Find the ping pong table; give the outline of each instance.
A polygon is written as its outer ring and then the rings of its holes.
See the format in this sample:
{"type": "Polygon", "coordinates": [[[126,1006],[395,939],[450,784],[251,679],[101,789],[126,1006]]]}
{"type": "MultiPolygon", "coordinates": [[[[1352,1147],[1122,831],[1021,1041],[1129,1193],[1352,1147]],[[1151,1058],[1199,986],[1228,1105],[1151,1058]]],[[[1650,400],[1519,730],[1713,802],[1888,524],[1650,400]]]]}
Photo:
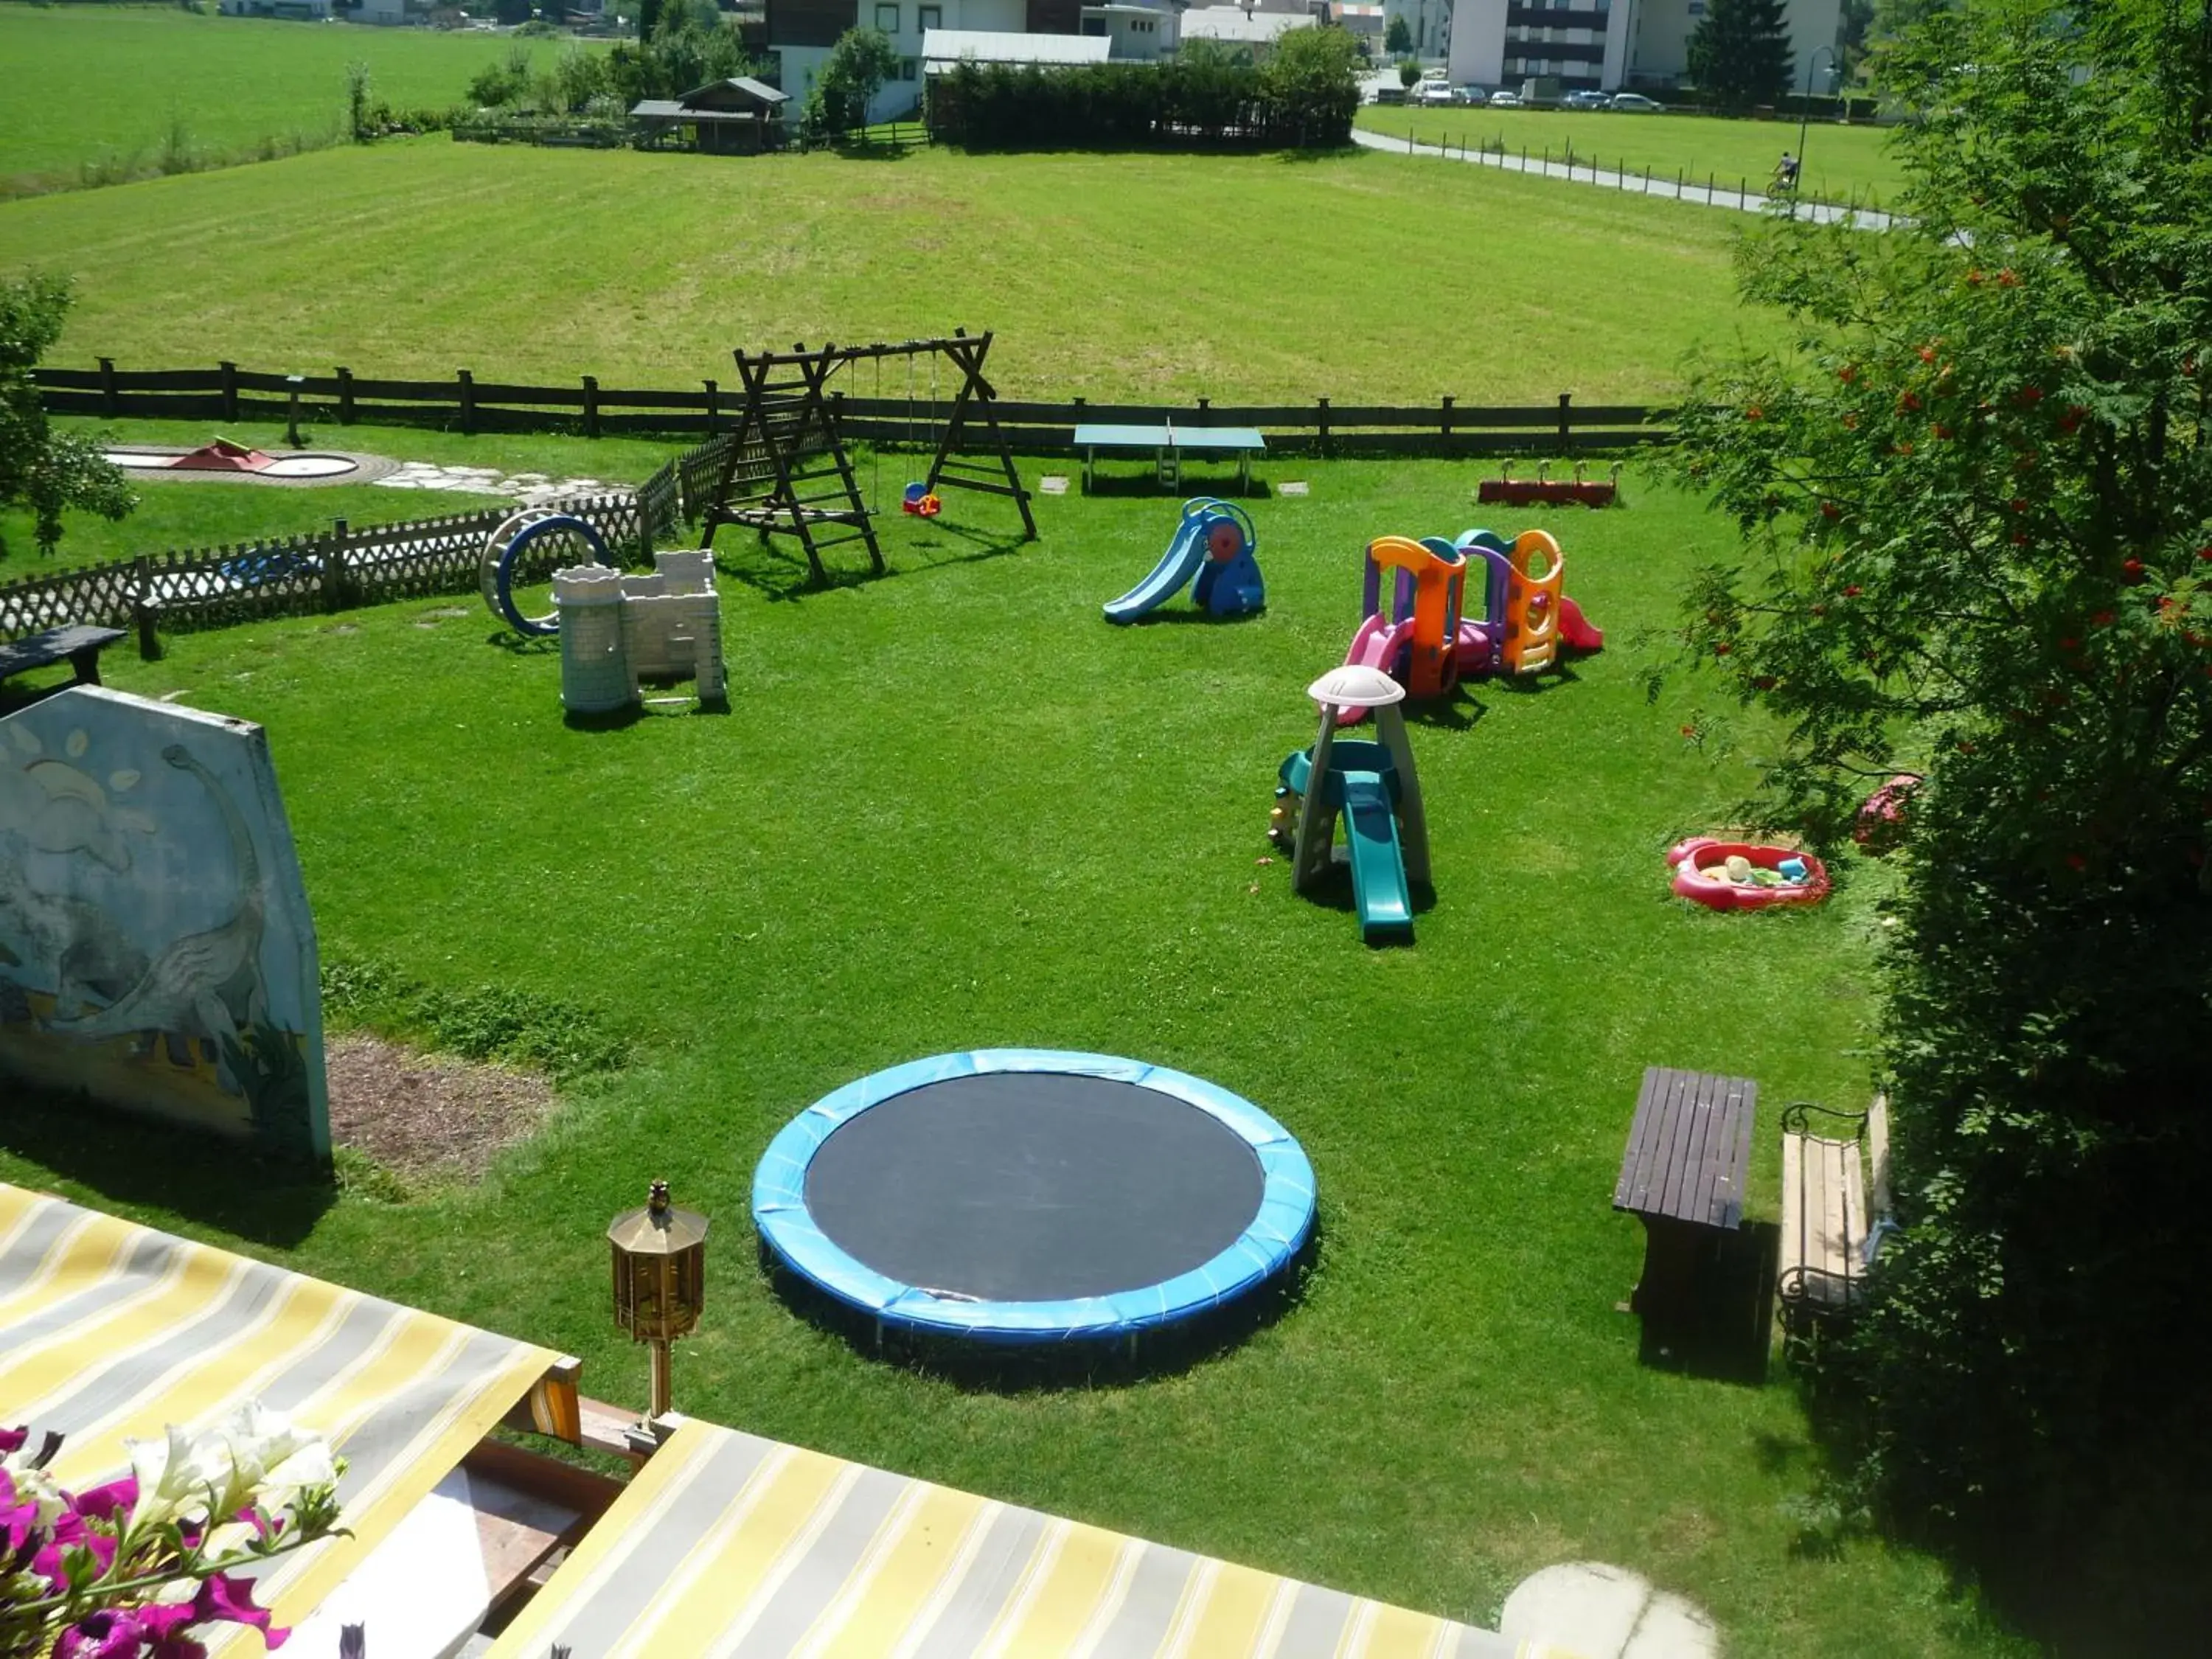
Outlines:
{"type": "Polygon", "coordinates": [[[1249,489],[1250,456],[1265,452],[1265,437],[1255,428],[1219,427],[1179,427],[1170,421],[1156,425],[1120,424],[1084,424],[1075,428],[1073,441],[1084,455],[1084,487],[1087,492],[1093,485],[1097,450],[1152,452],[1159,483],[1170,489],[1180,489],[1182,462],[1185,453],[1235,454],[1237,459],[1239,492],[1249,489]]]}

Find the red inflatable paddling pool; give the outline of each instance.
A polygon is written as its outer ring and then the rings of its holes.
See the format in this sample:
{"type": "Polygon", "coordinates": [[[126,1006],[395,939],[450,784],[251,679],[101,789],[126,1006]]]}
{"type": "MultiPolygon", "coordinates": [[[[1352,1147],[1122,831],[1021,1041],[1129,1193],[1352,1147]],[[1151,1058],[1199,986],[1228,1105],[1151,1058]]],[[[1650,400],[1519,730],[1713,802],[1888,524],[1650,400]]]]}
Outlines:
{"type": "Polygon", "coordinates": [[[1682,896],[1719,910],[1817,902],[1829,895],[1831,881],[1821,862],[1811,854],[1787,848],[1693,837],[1680,843],[1667,853],[1667,863],[1674,868],[1673,891],[1682,896]],[[1743,860],[1746,879],[1732,878],[1729,867],[1730,859],[1743,860]],[[1772,872],[1772,883],[1762,883],[1752,871],[1772,872]],[[1796,879],[1784,865],[1802,866],[1802,877],[1796,879]]]}

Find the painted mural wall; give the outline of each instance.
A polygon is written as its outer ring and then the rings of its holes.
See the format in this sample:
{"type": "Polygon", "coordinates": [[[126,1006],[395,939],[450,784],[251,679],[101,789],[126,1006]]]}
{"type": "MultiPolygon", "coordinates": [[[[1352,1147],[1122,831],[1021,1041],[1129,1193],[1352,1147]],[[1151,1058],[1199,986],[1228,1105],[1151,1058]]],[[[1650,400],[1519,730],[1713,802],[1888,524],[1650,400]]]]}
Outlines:
{"type": "Polygon", "coordinates": [[[10,1076],[324,1160],[330,1152],[313,926],[264,730],[254,724],[91,687],[74,687],[0,718],[0,1085],[10,1076]]]}

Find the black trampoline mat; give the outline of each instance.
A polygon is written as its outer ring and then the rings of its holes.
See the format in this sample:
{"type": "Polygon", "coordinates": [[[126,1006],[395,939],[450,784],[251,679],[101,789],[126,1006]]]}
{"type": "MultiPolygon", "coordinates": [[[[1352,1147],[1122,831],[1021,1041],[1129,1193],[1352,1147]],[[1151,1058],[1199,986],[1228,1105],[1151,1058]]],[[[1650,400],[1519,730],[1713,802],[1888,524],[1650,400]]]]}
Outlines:
{"type": "Polygon", "coordinates": [[[1253,1147],[1206,1111],[1139,1085],[1062,1073],[1003,1073],[933,1082],[867,1109],[831,1133],[808,1163],[805,1203],[817,1225],[836,1245],[873,1270],[915,1286],[995,1301],[1052,1301],[1133,1290],[1169,1280],[1207,1261],[1231,1245],[1258,1214],[1264,1175],[1253,1147]]]}

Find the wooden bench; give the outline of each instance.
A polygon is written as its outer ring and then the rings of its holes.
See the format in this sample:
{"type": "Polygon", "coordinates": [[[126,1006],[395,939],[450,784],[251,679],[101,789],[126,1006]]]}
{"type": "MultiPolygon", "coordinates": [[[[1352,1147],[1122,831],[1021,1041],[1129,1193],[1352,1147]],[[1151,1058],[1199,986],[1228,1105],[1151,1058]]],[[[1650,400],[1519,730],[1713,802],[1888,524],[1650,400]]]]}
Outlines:
{"type": "Polygon", "coordinates": [[[74,684],[100,685],[98,659],[102,650],[126,637],[124,630],[80,624],[53,629],[27,636],[10,644],[0,644],[0,682],[22,672],[68,662],[74,671],[74,684]]]}
{"type": "Polygon", "coordinates": [[[1860,1294],[1870,1268],[1869,1244],[1889,1211],[1887,1097],[1877,1095],[1866,1113],[1841,1112],[1806,1103],[1792,1104],[1782,1115],[1783,1185],[1778,1289],[1786,1328],[1802,1329],[1812,1321],[1846,1311],[1860,1294]]]}
{"type": "Polygon", "coordinates": [[[1646,1259],[1631,1306],[1647,1318],[1679,1318],[1692,1310],[1700,1259],[1741,1224],[1744,1188],[1758,1090],[1754,1080],[1653,1066],[1645,1072],[1613,1199],[1613,1208],[1638,1216],[1646,1231],[1646,1259]]]}

